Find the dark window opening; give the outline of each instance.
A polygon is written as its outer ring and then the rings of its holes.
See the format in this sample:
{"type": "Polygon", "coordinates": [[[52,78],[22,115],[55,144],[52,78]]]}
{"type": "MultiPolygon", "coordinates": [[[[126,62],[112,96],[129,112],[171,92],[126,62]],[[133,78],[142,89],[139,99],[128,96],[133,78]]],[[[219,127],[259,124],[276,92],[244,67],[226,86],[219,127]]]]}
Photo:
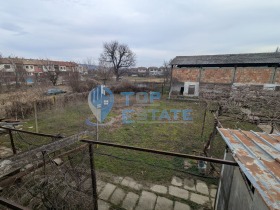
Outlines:
{"type": "Polygon", "coordinates": [[[195,85],[189,85],[188,92],[189,95],[194,95],[195,91],[195,85]]]}
{"type": "Polygon", "coordinates": [[[275,89],[275,91],[280,91],[280,86],[276,86],[275,89]]]}
{"type": "Polygon", "coordinates": [[[249,88],[250,91],[258,90],[262,90],[263,89],[263,85],[251,85],[249,88]]]}
{"type": "Polygon", "coordinates": [[[254,186],[252,184],[248,178],[247,178],[245,174],[245,179],[247,180],[245,180],[250,191],[254,194],[255,190],[254,186]]]}
{"type": "Polygon", "coordinates": [[[6,69],[10,69],[11,68],[10,65],[4,65],[5,70],[6,69]]]}
{"type": "Polygon", "coordinates": [[[183,95],[184,91],[184,87],[181,87],[180,90],[180,95],[183,95]]]}

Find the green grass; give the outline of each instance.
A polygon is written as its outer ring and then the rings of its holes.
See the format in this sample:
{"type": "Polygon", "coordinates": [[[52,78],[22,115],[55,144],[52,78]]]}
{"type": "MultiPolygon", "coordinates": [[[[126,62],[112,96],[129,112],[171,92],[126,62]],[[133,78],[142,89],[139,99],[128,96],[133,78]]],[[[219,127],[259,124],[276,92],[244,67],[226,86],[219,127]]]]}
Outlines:
{"type": "MultiPolygon", "coordinates": [[[[207,115],[206,124],[204,135],[200,137],[202,122],[202,114],[200,105],[194,102],[170,101],[160,101],[154,108],[160,110],[181,109],[192,109],[193,122],[176,124],[168,123],[151,123],[151,118],[148,119],[146,123],[124,124],[111,132],[107,132],[105,128],[101,129],[100,134],[100,140],[129,145],[168,151],[193,154],[193,151],[201,151],[205,142],[212,130],[213,124],[213,119],[212,115],[207,115]]],[[[144,180],[160,182],[169,182],[174,173],[180,176],[185,176],[187,175],[180,172],[176,172],[172,169],[184,171],[184,159],[132,151],[125,151],[118,149],[114,149],[106,147],[98,147],[97,152],[110,154],[121,158],[121,160],[110,157],[99,156],[96,159],[96,165],[101,170],[108,171],[121,176],[131,176],[138,180],[144,180]],[[126,162],[122,159],[131,160],[126,162]]],[[[152,107],[147,107],[142,110],[143,111],[150,109],[152,107]]],[[[195,164],[195,160],[191,162],[195,164]]]]}
{"type": "MultiPolygon", "coordinates": [[[[210,112],[207,113],[204,133],[201,138],[201,131],[203,119],[203,106],[196,102],[163,100],[156,103],[156,107],[129,107],[129,109],[133,109],[145,111],[152,108],[161,110],[180,109],[191,109],[192,113],[193,121],[186,123],[153,123],[149,117],[146,123],[122,124],[122,122],[117,122],[110,126],[99,126],[99,140],[103,141],[154,149],[198,155],[203,149],[204,145],[213,129],[214,118],[210,112]]],[[[102,146],[100,146],[95,150],[96,154],[95,162],[98,170],[115,174],[121,176],[129,176],[139,180],[144,180],[150,182],[155,182],[168,183],[173,175],[184,176],[188,175],[174,170],[178,170],[194,173],[198,173],[196,167],[196,161],[188,160],[194,165],[187,170],[184,170],[184,159],[152,154],[141,152],[132,151],[102,146]]],[[[58,107],[52,110],[48,110],[38,113],[38,119],[39,131],[44,133],[55,134],[59,133],[67,136],[86,129],[95,131],[95,128],[84,125],[87,118],[94,119],[86,101],[63,107],[58,107]]],[[[221,137],[217,135],[214,141],[211,155],[218,158],[223,158],[225,145],[221,137]]],[[[227,121],[225,119],[222,123],[224,127],[235,128],[238,126],[245,130],[257,130],[256,126],[248,123],[227,121]]],[[[24,130],[35,131],[34,118],[31,116],[26,122],[23,127],[24,130]]],[[[113,118],[117,118],[121,112],[121,108],[114,108],[106,120],[107,123],[113,118]]],[[[21,142],[16,145],[24,150],[28,147],[21,142]]],[[[39,139],[37,144],[43,144],[48,142],[39,139]]],[[[9,144],[6,138],[5,143],[9,144]]],[[[132,117],[136,120],[136,115],[132,117]]]]}

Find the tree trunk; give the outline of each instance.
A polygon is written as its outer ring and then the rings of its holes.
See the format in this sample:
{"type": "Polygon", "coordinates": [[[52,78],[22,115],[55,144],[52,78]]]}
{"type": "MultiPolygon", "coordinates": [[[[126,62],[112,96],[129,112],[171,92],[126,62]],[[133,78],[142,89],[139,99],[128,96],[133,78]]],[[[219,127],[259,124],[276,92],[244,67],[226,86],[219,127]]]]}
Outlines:
{"type": "Polygon", "coordinates": [[[120,78],[118,74],[116,74],[116,81],[119,81],[120,78]]]}

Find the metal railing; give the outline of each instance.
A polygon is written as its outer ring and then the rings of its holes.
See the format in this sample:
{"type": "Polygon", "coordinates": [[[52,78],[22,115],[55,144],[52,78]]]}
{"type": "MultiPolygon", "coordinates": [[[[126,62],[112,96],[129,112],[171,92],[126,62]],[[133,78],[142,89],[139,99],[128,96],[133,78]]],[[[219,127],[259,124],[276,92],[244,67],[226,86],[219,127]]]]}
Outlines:
{"type": "Polygon", "coordinates": [[[5,129],[9,135],[11,146],[12,150],[14,155],[17,154],[16,147],[14,142],[13,133],[12,133],[13,131],[23,133],[34,135],[36,136],[47,137],[55,139],[63,138],[63,136],[59,134],[58,135],[54,135],[42,133],[38,133],[29,131],[21,130],[13,128],[8,127],[0,126],[0,129],[5,129]]]}
{"type": "Polygon", "coordinates": [[[144,152],[162,155],[175,157],[192,159],[197,160],[207,161],[212,163],[216,163],[234,166],[238,166],[238,164],[234,161],[232,161],[220,159],[209,157],[193,155],[180,153],[158,150],[151,149],[132,146],[118,144],[99,141],[81,139],[80,142],[87,143],[89,148],[90,165],[91,169],[90,168],[91,174],[92,184],[93,202],[94,210],[98,210],[98,205],[97,186],[96,173],[94,159],[94,152],[93,145],[101,145],[111,147],[126,149],[131,150],[144,152]]]}

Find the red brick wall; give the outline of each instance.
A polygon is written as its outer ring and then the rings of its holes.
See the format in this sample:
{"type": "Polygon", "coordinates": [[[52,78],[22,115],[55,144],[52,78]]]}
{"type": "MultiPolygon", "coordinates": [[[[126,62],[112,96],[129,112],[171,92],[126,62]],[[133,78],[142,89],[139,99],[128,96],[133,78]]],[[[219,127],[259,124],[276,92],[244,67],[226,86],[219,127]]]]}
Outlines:
{"type": "MultiPolygon", "coordinates": [[[[236,70],[235,79],[234,83],[257,83],[259,84],[270,83],[274,69],[274,67],[238,67],[236,70]]],[[[221,68],[210,67],[208,68],[203,68],[200,81],[207,83],[231,83],[233,75],[234,68],[227,67],[221,68]]],[[[199,74],[200,68],[173,68],[173,78],[180,82],[195,82],[199,81],[199,74]]],[[[275,83],[280,83],[280,70],[278,67],[275,77],[275,83]]]]}
{"type": "Polygon", "coordinates": [[[245,68],[238,67],[236,72],[235,83],[257,83],[261,84],[266,83],[270,83],[270,81],[274,68],[264,67],[243,67],[245,68]]]}
{"type": "Polygon", "coordinates": [[[277,68],[277,71],[275,77],[275,83],[280,84],[280,68],[277,68]]]}
{"type": "Polygon", "coordinates": [[[231,83],[232,81],[232,79],[234,68],[203,68],[200,82],[213,83],[231,83]]]}
{"type": "Polygon", "coordinates": [[[178,80],[180,82],[184,82],[188,81],[193,82],[197,82],[199,78],[199,68],[174,68],[173,71],[173,79],[178,80]]]}

